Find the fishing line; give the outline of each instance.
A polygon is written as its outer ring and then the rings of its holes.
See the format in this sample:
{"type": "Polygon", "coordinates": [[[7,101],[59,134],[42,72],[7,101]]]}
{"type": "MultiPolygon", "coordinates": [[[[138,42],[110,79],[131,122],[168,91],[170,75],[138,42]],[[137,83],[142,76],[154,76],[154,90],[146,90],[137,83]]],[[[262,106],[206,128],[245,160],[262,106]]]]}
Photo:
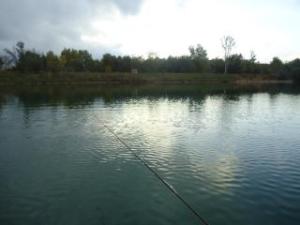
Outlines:
{"type": "Polygon", "coordinates": [[[147,162],[142,158],[124,141],[108,126],[104,124],[103,125],[114,137],[130,151],[143,165],[159,179],[164,186],[168,189],[190,210],[198,219],[201,223],[201,224],[208,225],[210,224],[192,207],[181,195],[156,172],[153,168],[149,166],[147,162]]]}

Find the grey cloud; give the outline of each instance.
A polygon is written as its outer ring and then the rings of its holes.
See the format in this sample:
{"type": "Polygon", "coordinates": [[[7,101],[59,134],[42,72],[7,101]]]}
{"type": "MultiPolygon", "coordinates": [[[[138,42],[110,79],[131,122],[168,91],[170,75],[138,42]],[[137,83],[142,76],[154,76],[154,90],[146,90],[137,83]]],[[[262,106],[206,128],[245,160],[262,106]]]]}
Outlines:
{"type": "Polygon", "coordinates": [[[122,11],[130,14],[134,14],[138,12],[140,8],[141,4],[138,4],[141,3],[141,0],[137,5],[137,1],[121,0],[116,0],[114,1],[117,6],[118,4],[118,6],[122,11]]]}
{"type": "MultiPolygon", "coordinates": [[[[94,18],[109,17],[113,10],[118,9],[123,16],[137,14],[142,4],[143,0],[58,0],[1,0],[0,5],[0,49],[10,47],[20,40],[24,41],[28,48],[35,48],[42,51],[46,51],[50,49],[58,51],[65,47],[83,48],[91,50],[95,52],[94,46],[90,46],[84,45],[80,39],[80,35],[85,32],[88,32],[91,27],[91,22],[94,18]]],[[[119,46],[96,46],[101,50],[109,50],[109,48],[116,48],[119,46]]],[[[111,49],[112,52],[118,49],[111,49]]]]}

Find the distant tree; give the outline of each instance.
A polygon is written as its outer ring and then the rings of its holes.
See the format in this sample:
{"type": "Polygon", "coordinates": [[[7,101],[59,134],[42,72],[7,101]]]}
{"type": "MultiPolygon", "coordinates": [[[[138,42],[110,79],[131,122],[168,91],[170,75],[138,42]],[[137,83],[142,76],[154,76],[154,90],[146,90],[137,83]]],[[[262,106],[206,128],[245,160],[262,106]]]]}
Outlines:
{"type": "Polygon", "coordinates": [[[24,42],[19,41],[18,43],[17,41],[16,47],[17,45],[16,50],[19,57],[23,54],[25,53],[25,46],[24,42]]]}
{"type": "Polygon", "coordinates": [[[250,53],[250,61],[249,59],[250,65],[249,72],[252,73],[256,74],[259,73],[259,66],[257,64],[257,58],[255,52],[252,50],[250,53]]]}
{"type": "Polygon", "coordinates": [[[26,50],[28,51],[25,51],[21,54],[17,64],[16,69],[21,72],[36,72],[45,71],[46,67],[46,58],[42,55],[33,51],[26,50]]]}
{"type": "Polygon", "coordinates": [[[190,54],[193,60],[194,59],[200,58],[203,59],[207,59],[207,51],[204,49],[202,45],[198,44],[197,45],[196,47],[192,46],[189,47],[190,54]]]}
{"type": "Polygon", "coordinates": [[[143,69],[142,65],[144,60],[142,57],[131,57],[131,64],[132,68],[136,69],[140,72],[144,72],[143,69]]]}
{"type": "Polygon", "coordinates": [[[207,70],[208,68],[208,64],[207,51],[202,47],[203,46],[199,44],[195,47],[191,46],[189,48],[191,58],[194,62],[197,70],[199,72],[203,72],[207,70]]]}
{"type": "Polygon", "coordinates": [[[50,51],[45,55],[32,50],[26,50],[24,42],[19,42],[11,49],[4,49],[5,54],[0,57],[0,69],[7,69],[16,70],[22,72],[37,72],[44,71],[55,72],[63,70],[77,72],[85,71],[100,72],[131,72],[133,68],[140,72],[157,72],[162,73],[166,72],[177,73],[185,73],[204,72],[209,71],[215,73],[223,73],[225,67],[225,73],[270,74],[277,75],[279,79],[293,79],[300,82],[300,59],[296,59],[290,62],[283,63],[278,57],[274,57],[272,61],[268,64],[259,63],[256,58],[255,52],[251,51],[249,59],[244,59],[241,54],[232,54],[232,50],[235,45],[234,39],[230,36],[225,36],[222,40],[222,46],[224,50],[224,60],[217,58],[209,60],[207,56],[207,52],[200,44],[189,47],[190,55],[176,56],[170,56],[167,58],[159,58],[156,53],[149,53],[148,58],[125,56],[118,56],[109,54],[105,54],[101,60],[97,59],[93,59],[92,55],[86,50],[64,49],[59,56],[50,51]]]}
{"type": "Polygon", "coordinates": [[[105,72],[111,72],[113,71],[113,67],[116,61],[116,57],[112,55],[107,53],[108,54],[104,54],[102,60],[102,61],[104,68],[105,72]]]}
{"type": "Polygon", "coordinates": [[[242,65],[243,61],[243,56],[240,54],[236,54],[229,56],[227,60],[228,66],[228,72],[231,73],[241,73],[243,69],[242,65]]]}
{"type": "Polygon", "coordinates": [[[60,61],[58,56],[56,55],[51,51],[49,51],[48,53],[47,51],[46,58],[46,67],[47,71],[53,72],[57,72],[61,70],[62,68],[60,61]]]}
{"type": "Polygon", "coordinates": [[[124,57],[119,56],[117,59],[117,68],[118,66],[117,71],[120,72],[131,72],[132,65],[131,64],[131,60],[130,56],[122,56],[124,57]]]}
{"type": "Polygon", "coordinates": [[[281,76],[283,76],[283,78],[293,79],[295,81],[299,84],[300,82],[300,59],[296,59],[292,61],[285,64],[282,68],[281,72],[281,76]]]}
{"type": "Polygon", "coordinates": [[[13,67],[17,66],[18,62],[21,57],[25,52],[25,44],[22,42],[20,40],[12,50],[6,48],[4,50],[6,54],[5,61],[6,66],[9,67],[13,67]]]}
{"type": "Polygon", "coordinates": [[[187,73],[196,72],[197,70],[196,66],[194,62],[191,58],[190,56],[181,56],[177,57],[171,56],[164,61],[165,64],[164,71],[168,72],[177,73],[187,73]]]}
{"type": "Polygon", "coordinates": [[[258,74],[260,71],[259,63],[257,63],[256,59],[256,55],[253,50],[252,52],[251,50],[250,55],[250,59],[243,59],[242,62],[242,70],[241,72],[245,73],[254,74],[258,74]]]}
{"type": "Polygon", "coordinates": [[[61,52],[60,60],[65,69],[65,70],[70,71],[80,72],[84,71],[88,71],[92,65],[92,61],[93,61],[92,57],[89,52],[85,50],[65,49],[61,52]]]}
{"type": "Polygon", "coordinates": [[[166,70],[166,59],[162,59],[160,58],[155,54],[151,53],[151,55],[148,55],[148,58],[142,62],[144,63],[142,64],[144,68],[143,67],[144,72],[165,72],[166,70]]]}
{"type": "Polygon", "coordinates": [[[203,62],[199,62],[198,66],[196,62],[196,65],[195,62],[190,59],[190,57],[186,56],[179,56],[181,57],[176,57],[176,61],[174,63],[173,67],[176,67],[177,64],[177,70],[173,72],[188,73],[190,73],[198,71],[202,69],[204,70],[206,67],[206,65],[200,64],[203,62]]]}
{"type": "Polygon", "coordinates": [[[222,59],[216,58],[211,60],[210,61],[210,71],[214,73],[224,73],[224,60],[222,59]]]}
{"type": "Polygon", "coordinates": [[[4,61],[1,55],[0,60],[0,70],[1,70],[4,64],[4,61]]]}
{"type": "Polygon", "coordinates": [[[101,60],[96,59],[95,61],[94,59],[90,69],[91,72],[104,72],[104,68],[102,63],[101,60]]]}
{"type": "Polygon", "coordinates": [[[272,74],[277,75],[279,75],[283,67],[283,63],[278,57],[274,57],[270,64],[270,66],[272,74]]]}
{"type": "Polygon", "coordinates": [[[39,54],[34,51],[25,50],[25,44],[21,41],[16,44],[17,45],[11,49],[13,50],[5,49],[4,50],[6,54],[5,59],[5,61],[4,59],[7,68],[13,68],[21,72],[37,72],[45,70],[45,58],[43,55],[39,54]]]}
{"type": "Polygon", "coordinates": [[[79,50],[78,52],[79,56],[79,60],[83,68],[82,71],[90,71],[93,65],[93,59],[91,54],[86,50],[79,50]]]}
{"type": "Polygon", "coordinates": [[[300,83],[300,59],[296,59],[294,60],[288,64],[290,68],[291,77],[297,82],[300,83]]]}
{"type": "Polygon", "coordinates": [[[257,64],[258,69],[260,74],[266,75],[267,74],[271,74],[270,64],[266,63],[259,63],[261,64],[257,64]]]}
{"type": "Polygon", "coordinates": [[[254,51],[252,50],[250,53],[250,60],[249,61],[254,64],[256,61],[256,55],[254,51]]]}
{"type": "Polygon", "coordinates": [[[149,52],[148,55],[148,57],[146,58],[151,59],[158,58],[158,56],[156,52],[149,52]]]}
{"type": "Polygon", "coordinates": [[[224,56],[225,66],[224,73],[226,74],[228,70],[228,60],[231,54],[231,52],[236,43],[235,42],[234,38],[230,36],[224,36],[222,39],[222,46],[224,50],[224,56]]]}

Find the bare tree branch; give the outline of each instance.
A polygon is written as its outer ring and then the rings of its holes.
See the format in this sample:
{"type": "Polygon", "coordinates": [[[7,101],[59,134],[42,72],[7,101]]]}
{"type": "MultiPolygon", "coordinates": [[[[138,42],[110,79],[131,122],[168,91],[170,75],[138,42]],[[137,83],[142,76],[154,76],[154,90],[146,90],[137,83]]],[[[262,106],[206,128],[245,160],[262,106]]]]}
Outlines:
{"type": "Polygon", "coordinates": [[[232,50],[236,43],[233,37],[229,36],[224,36],[222,39],[222,46],[224,50],[224,54],[225,68],[224,72],[226,75],[228,68],[228,59],[230,56],[232,50]]]}

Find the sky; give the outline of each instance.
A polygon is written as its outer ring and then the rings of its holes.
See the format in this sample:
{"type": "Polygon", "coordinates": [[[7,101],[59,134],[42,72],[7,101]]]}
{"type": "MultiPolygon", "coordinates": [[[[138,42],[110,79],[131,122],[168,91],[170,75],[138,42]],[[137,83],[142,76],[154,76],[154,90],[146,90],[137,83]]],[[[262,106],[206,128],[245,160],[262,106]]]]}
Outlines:
{"type": "Polygon", "coordinates": [[[225,34],[234,37],[236,45],[232,53],[241,53],[245,58],[249,58],[252,50],[260,62],[270,62],[274,56],[278,56],[284,61],[300,58],[300,0],[295,0],[163,0],[0,0],[0,49],[11,48],[17,41],[24,41],[26,47],[42,53],[53,49],[57,54],[64,48],[88,49],[96,58],[105,53],[146,57],[150,53],[154,53],[161,57],[167,57],[171,55],[189,55],[188,47],[199,43],[207,50],[209,58],[223,57],[223,51],[221,45],[221,39],[225,34]]]}

